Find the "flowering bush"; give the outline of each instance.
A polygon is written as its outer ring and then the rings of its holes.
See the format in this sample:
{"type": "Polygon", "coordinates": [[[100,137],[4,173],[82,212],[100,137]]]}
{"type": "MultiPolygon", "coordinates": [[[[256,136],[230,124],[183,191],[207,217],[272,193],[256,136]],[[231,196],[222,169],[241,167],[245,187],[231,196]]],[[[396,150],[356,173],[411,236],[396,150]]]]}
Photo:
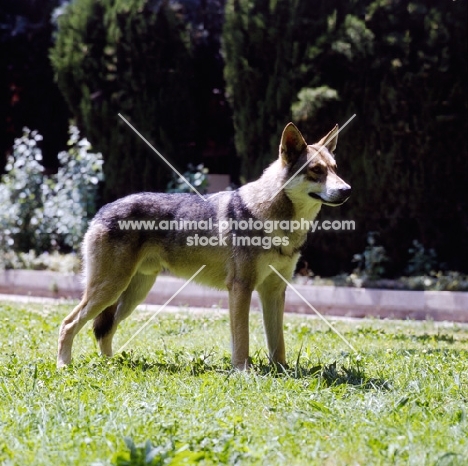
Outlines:
{"type": "Polygon", "coordinates": [[[60,153],[58,157],[61,165],[56,175],[47,176],[41,163],[42,153],[37,143],[43,138],[36,132],[25,128],[22,137],[15,140],[12,155],[7,158],[6,174],[2,176],[0,184],[0,248],[5,252],[13,250],[18,252],[33,250],[38,253],[51,250],[68,251],[77,249],[86,230],[88,222],[96,210],[96,199],[98,184],[103,178],[102,173],[102,155],[91,152],[91,147],[88,141],[80,137],[78,129],[72,125],[70,132],[69,149],[60,153]]]}

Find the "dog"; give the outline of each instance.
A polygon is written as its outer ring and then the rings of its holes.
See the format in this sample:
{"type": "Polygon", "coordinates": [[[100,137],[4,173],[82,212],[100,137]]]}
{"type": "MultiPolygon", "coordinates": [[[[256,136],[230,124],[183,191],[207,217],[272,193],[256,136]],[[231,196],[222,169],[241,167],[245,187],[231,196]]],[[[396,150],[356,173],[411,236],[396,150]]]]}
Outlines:
{"type": "Polygon", "coordinates": [[[338,137],[338,125],[316,144],[308,145],[295,125],[289,122],[283,130],[277,159],[265,170],[260,178],[237,189],[204,196],[189,194],[142,193],[130,195],[102,207],[91,222],[82,245],[85,290],[81,301],[63,321],[59,333],[57,367],[63,367],[71,363],[73,339],[87,322],[94,318],[93,329],[102,355],[112,356],[112,339],[120,322],[131,314],[137,305],[144,300],[161,271],[166,270],[179,277],[190,278],[204,265],[194,281],[228,291],[233,366],[241,370],[249,369],[249,311],[252,291],[256,290],[260,298],[270,362],[284,367],[286,363],[283,323],[286,284],[270,265],[287,280],[291,279],[308,231],[307,221],[314,220],[323,205],[336,206],[343,204],[350,196],[351,187],[337,175],[334,154],[338,137]],[[174,228],[181,225],[189,225],[192,229],[174,228]],[[142,221],[151,227],[141,229],[142,221]]]}

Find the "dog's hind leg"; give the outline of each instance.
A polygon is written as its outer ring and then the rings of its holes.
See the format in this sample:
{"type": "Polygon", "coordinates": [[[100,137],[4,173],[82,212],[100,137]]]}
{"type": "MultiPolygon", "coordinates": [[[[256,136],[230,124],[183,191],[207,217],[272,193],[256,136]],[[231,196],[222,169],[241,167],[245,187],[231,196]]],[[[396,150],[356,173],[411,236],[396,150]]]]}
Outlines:
{"type": "Polygon", "coordinates": [[[119,323],[130,315],[136,307],[139,304],[144,300],[151,289],[156,279],[157,275],[145,275],[137,273],[132,279],[128,287],[122,294],[116,303],[106,309],[95,318],[93,325],[94,329],[94,333],[99,344],[101,354],[109,357],[113,355],[112,346],[112,340],[119,323]]]}
{"type": "Polygon", "coordinates": [[[76,335],[88,321],[99,315],[104,309],[108,309],[114,303],[118,300],[123,291],[128,287],[131,279],[131,273],[108,276],[100,282],[90,280],[81,302],[75,308],[62,322],[59,334],[57,367],[62,367],[70,363],[73,340],[76,335]]]}
{"type": "Polygon", "coordinates": [[[262,308],[264,326],[269,353],[270,362],[284,366],[286,362],[285,357],[285,347],[283,329],[283,320],[285,297],[285,293],[286,285],[282,280],[275,276],[270,275],[261,285],[257,287],[257,291],[260,297],[262,308]]]}

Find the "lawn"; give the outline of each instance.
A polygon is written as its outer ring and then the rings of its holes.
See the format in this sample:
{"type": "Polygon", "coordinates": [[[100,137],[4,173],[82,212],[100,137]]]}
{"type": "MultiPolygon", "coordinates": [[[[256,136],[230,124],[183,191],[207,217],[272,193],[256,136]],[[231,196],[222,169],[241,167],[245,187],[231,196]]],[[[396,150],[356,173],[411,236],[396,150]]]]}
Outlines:
{"type": "MultiPolygon", "coordinates": [[[[468,465],[468,326],[404,321],[336,321],[335,325],[359,353],[350,355],[348,346],[318,319],[288,314],[285,321],[289,368],[281,373],[266,365],[265,346],[259,312],[253,312],[251,317],[251,341],[254,370],[248,374],[231,371],[229,363],[228,315],[218,311],[196,314],[183,310],[158,316],[122,353],[109,360],[98,357],[90,326],[75,338],[74,365],[58,372],[55,367],[57,333],[62,318],[70,311],[71,305],[14,304],[3,302],[0,306],[0,465],[119,465],[167,464],[358,465],[468,465]]],[[[149,316],[148,310],[136,313],[121,326],[116,337],[116,347],[124,344],[149,316]]]]}

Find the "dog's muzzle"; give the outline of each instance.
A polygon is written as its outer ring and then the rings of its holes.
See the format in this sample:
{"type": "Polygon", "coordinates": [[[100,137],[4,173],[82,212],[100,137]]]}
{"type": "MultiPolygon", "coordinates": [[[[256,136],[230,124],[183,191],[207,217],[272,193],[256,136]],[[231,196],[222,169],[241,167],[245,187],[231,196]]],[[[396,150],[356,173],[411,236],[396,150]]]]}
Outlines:
{"type": "Polygon", "coordinates": [[[338,206],[342,204],[347,201],[350,196],[351,192],[351,188],[348,184],[346,187],[341,188],[337,190],[334,190],[331,196],[324,197],[324,196],[318,193],[309,193],[309,196],[322,202],[323,204],[331,206],[338,206]]]}

